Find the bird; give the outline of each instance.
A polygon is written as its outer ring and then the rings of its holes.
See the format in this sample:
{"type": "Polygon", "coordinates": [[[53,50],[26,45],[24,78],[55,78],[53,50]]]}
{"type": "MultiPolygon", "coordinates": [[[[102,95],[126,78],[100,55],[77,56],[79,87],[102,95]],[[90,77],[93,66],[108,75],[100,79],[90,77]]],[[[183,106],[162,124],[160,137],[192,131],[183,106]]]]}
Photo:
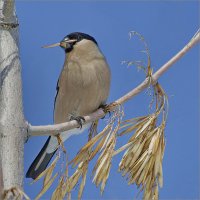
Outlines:
{"type": "MultiPolygon", "coordinates": [[[[85,33],[77,32],[73,32],[64,37],[60,42],[50,45],[45,46],[43,47],[48,48],[60,46],[64,50],[65,56],[64,64],[57,82],[56,93],[54,104],[54,123],[56,124],[70,121],[71,120],[77,120],[81,128],[76,128],[59,134],[62,141],[63,142],[68,139],[72,135],[79,134],[90,127],[92,123],[83,124],[84,118],[83,116],[90,114],[102,106],[105,106],[109,94],[111,74],[109,66],[106,59],[99,46],[95,38],[85,33]]],[[[49,163],[59,146],[58,140],[56,136],[49,136],[43,147],[27,171],[26,176],[28,178],[36,179],[47,167],[49,163]]]]}

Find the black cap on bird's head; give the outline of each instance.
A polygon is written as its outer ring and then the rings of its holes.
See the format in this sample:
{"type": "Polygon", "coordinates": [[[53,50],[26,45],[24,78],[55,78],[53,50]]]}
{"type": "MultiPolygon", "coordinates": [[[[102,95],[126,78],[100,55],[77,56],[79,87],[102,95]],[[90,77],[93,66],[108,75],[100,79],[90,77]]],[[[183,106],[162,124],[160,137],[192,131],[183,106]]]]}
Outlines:
{"type": "Polygon", "coordinates": [[[93,42],[97,45],[98,45],[96,40],[91,36],[87,34],[79,32],[73,32],[75,33],[71,33],[64,37],[62,41],[58,43],[53,44],[51,45],[43,46],[43,48],[49,48],[57,46],[59,46],[63,48],[64,48],[66,53],[71,51],[72,50],[74,45],[84,39],[89,40],[93,42]]]}
{"type": "Polygon", "coordinates": [[[87,34],[79,32],[73,32],[75,33],[71,33],[66,36],[65,36],[63,40],[65,41],[66,40],[76,40],[78,42],[82,40],[83,39],[91,40],[92,41],[97,44],[97,41],[91,36],[87,34]]]}

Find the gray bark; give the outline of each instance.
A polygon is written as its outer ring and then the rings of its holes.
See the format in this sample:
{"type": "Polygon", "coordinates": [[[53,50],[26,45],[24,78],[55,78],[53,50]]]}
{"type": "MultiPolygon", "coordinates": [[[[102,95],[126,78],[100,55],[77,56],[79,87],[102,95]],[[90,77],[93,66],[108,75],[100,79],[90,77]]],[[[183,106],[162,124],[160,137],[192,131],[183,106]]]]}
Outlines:
{"type": "Polygon", "coordinates": [[[2,199],[3,191],[3,179],[2,168],[1,157],[1,153],[0,155],[0,200],[2,199]]]}
{"type": "Polygon", "coordinates": [[[3,183],[4,189],[9,189],[13,187],[17,187],[22,188],[23,182],[23,176],[24,144],[24,131],[26,127],[24,120],[22,102],[22,95],[21,72],[21,68],[19,56],[18,39],[18,27],[17,18],[15,12],[14,1],[10,0],[0,0],[0,150],[2,162],[3,183]]]}

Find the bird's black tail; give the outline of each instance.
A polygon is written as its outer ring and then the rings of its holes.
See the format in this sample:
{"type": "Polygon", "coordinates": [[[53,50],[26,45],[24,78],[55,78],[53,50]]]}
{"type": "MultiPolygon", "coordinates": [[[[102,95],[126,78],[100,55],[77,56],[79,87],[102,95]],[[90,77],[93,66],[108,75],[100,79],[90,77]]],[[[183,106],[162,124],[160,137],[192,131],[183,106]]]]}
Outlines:
{"type": "Polygon", "coordinates": [[[41,150],[38,155],[33,162],[29,168],[26,174],[26,177],[29,178],[36,179],[46,168],[54,154],[55,154],[56,150],[51,153],[47,153],[46,150],[49,143],[51,137],[49,137],[46,142],[42,149],[41,150]]]}

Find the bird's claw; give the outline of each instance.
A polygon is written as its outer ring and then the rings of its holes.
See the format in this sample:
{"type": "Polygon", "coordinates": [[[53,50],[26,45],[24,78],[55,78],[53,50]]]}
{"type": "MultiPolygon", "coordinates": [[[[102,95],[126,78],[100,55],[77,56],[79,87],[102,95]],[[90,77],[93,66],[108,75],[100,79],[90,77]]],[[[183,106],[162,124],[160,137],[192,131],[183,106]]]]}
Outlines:
{"type": "Polygon", "coordinates": [[[79,125],[78,129],[79,127],[81,129],[83,125],[84,121],[85,123],[85,118],[81,116],[78,116],[74,117],[76,116],[72,116],[71,115],[70,120],[76,120],[79,125]]]}
{"type": "MultiPolygon", "coordinates": [[[[104,113],[108,114],[106,113],[108,113],[110,118],[111,114],[111,111],[110,113],[109,105],[107,104],[103,104],[98,107],[102,109],[103,109],[104,113]]],[[[106,117],[104,116],[102,119],[104,119],[106,117]]]]}

